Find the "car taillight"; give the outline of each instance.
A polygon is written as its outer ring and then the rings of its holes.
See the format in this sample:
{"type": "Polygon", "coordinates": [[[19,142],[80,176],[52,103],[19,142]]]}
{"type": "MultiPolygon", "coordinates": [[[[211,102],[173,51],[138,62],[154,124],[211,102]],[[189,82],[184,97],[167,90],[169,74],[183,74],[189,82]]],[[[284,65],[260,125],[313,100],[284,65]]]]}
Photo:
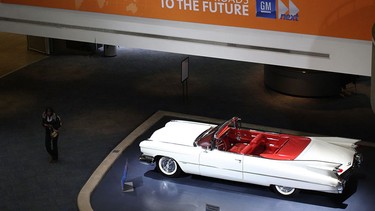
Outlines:
{"type": "Polygon", "coordinates": [[[344,170],[340,168],[338,168],[342,165],[335,167],[335,169],[333,171],[338,174],[342,173],[344,170]]]}

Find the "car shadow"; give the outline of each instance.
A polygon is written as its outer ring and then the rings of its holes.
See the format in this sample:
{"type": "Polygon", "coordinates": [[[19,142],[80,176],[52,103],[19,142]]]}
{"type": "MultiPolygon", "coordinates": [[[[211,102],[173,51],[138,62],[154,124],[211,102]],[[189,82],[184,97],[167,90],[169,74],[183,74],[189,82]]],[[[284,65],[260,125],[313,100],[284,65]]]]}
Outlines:
{"type": "Polygon", "coordinates": [[[195,175],[184,174],[176,178],[165,177],[155,169],[146,172],[144,176],[155,180],[171,182],[179,185],[183,185],[198,188],[202,188],[212,190],[234,193],[252,195],[265,197],[280,200],[289,201],[332,208],[343,209],[347,209],[348,204],[343,203],[357,191],[357,184],[358,180],[356,176],[352,177],[347,183],[343,193],[341,194],[332,194],[314,191],[302,190],[297,195],[286,197],[287,196],[282,196],[274,192],[271,188],[252,184],[243,183],[213,178],[195,175]]]}

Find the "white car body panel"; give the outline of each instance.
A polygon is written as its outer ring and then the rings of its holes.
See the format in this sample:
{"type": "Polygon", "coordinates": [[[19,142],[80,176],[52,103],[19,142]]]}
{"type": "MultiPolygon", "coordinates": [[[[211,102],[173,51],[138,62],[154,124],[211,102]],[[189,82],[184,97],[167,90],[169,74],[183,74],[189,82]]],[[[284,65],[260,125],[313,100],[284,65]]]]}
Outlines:
{"type": "Polygon", "coordinates": [[[194,174],[217,178],[266,186],[275,185],[333,193],[340,193],[341,180],[338,175],[342,174],[352,167],[353,163],[353,159],[356,153],[354,148],[355,144],[359,140],[340,138],[314,137],[308,137],[312,140],[309,145],[293,160],[278,160],[265,158],[258,156],[240,154],[216,149],[211,150],[207,148],[199,146],[194,146],[194,142],[200,134],[217,125],[175,120],[168,123],[162,128],[154,132],[150,138],[140,143],[140,148],[143,155],[155,158],[159,156],[166,156],[174,159],[185,173],[194,174]],[[343,171],[336,174],[334,170],[339,166],[343,171]]]}
{"type": "Polygon", "coordinates": [[[318,157],[320,161],[330,162],[340,164],[344,164],[340,167],[345,171],[351,167],[353,161],[353,157],[356,152],[353,148],[349,147],[343,147],[343,145],[338,145],[327,142],[317,138],[311,137],[311,142],[307,148],[295,159],[298,160],[313,160],[318,157]]]}
{"type": "Polygon", "coordinates": [[[243,161],[243,155],[236,154],[232,153],[227,153],[217,150],[207,150],[200,154],[200,175],[213,177],[242,182],[243,180],[242,170],[243,168],[242,159],[243,161]],[[219,163],[221,164],[220,166],[216,165],[219,163]]]}
{"type": "Polygon", "coordinates": [[[211,127],[215,127],[216,125],[198,123],[194,123],[186,121],[182,121],[181,120],[177,121],[172,121],[167,123],[164,128],[155,131],[149,139],[150,140],[161,142],[166,142],[174,144],[179,144],[189,146],[193,146],[193,143],[198,136],[204,131],[210,128],[211,127]]]}

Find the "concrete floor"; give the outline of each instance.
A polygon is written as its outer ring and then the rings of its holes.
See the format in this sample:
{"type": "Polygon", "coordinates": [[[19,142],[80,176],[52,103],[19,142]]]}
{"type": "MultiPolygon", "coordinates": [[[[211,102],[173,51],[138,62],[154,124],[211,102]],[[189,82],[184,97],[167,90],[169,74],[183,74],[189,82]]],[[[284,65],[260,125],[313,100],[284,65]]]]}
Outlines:
{"type": "MultiPolygon", "coordinates": [[[[362,139],[371,142],[375,142],[375,116],[371,109],[369,96],[370,78],[360,78],[355,89],[351,87],[346,95],[329,98],[300,98],[282,95],[266,88],[263,83],[263,65],[190,56],[189,99],[188,103],[183,103],[180,79],[180,64],[187,55],[181,55],[134,49],[119,49],[117,57],[102,57],[100,53],[92,55],[55,55],[26,66],[0,78],[0,167],[1,171],[0,178],[0,210],[77,210],[77,197],[80,190],[95,169],[118,143],[146,119],[159,110],[163,110],[223,119],[227,119],[235,115],[242,117],[244,122],[332,136],[339,136],[362,139]],[[40,121],[42,111],[46,105],[53,106],[62,118],[64,123],[59,143],[61,161],[56,164],[49,164],[47,154],[44,148],[44,136],[40,121]]],[[[0,54],[8,54],[8,50],[2,50],[0,54]]],[[[18,60],[18,56],[9,56],[14,60],[18,60]]],[[[1,43],[5,43],[8,39],[1,38],[1,43]]],[[[2,60],[1,63],[8,63],[10,59],[2,60]]]]}

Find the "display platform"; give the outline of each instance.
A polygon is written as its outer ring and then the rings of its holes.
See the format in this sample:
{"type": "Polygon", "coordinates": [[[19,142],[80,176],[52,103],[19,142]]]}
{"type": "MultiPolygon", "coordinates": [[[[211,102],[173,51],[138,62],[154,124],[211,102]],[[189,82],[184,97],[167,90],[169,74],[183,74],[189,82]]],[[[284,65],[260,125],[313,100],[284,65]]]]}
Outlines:
{"type": "MultiPolygon", "coordinates": [[[[279,196],[267,187],[228,181],[193,175],[184,175],[178,178],[167,178],[156,171],[154,166],[145,165],[139,162],[139,143],[150,136],[157,129],[163,127],[165,123],[172,119],[184,119],[215,123],[221,123],[221,120],[209,119],[166,112],[158,112],[127,137],[106,159],[102,164],[103,169],[98,168],[82,190],[78,199],[79,209],[108,210],[174,210],[178,211],[193,210],[282,210],[372,210],[375,205],[375,194],[374,163],[375,159],[373,147],[369,144],[360,147],[359,151],[363,153],[365,161],[358,173],[348,182],[344,193],[340,195],[309,191],[302,191],[297,195],[291,198],[279,196]]],[[[245,124],[242,124],[246,127],[250,127],[255,129],[300,134],[296,132],[245,124]]]]}

